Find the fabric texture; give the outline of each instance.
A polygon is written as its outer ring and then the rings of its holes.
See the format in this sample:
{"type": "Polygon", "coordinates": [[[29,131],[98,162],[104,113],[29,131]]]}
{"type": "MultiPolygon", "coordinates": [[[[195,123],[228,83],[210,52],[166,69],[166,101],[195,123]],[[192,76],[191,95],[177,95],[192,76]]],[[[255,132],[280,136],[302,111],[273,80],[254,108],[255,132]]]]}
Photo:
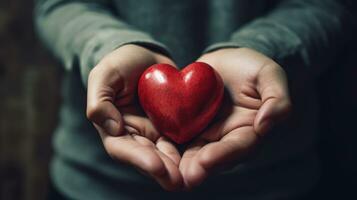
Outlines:
{"type": "Polygon", "coordinates": [[[272,0],[268,1],[252,0],[201,0],[197,1],[185,0],[178,1],[156,0],[115,0],[111,1],[99,0],[38,0],[35,12],[36,24],[40,37],[46,45],[63,64],[66,70],[63,82],[63,101],[60,114],[60,120],[54,139],[55,156],[52,163],[51,176],[55,187],[70,199],[102,199],[181,198],[192,199],[202,197],[209,199],[217,198],[250,200],[293,199],[305,194],[316,184],[319,176],[319,167],[315,149],[316,145],[318,113],[316,91],[313,83],[314,75],[321,73],[335,57],[338,48],[345,41],[343,35],[348,25],[343,23],[348,15],[339,1],[329,0],[272,0]],[[210,178],[199,188],[191,193],[166,193],[156,183],[140,174],[130,167],[111,160],[104,150],[99,137],[94,128],[85,116],[87,79],[90,71],[106,54],[125,44],[137,44],[171,56],[179,66],[184,66],[192,62],[203,53],[222,48],[246,47],[254,49],[276,60],[286,69],[293,86],[292,96],[295,112],[292,120],[274,129],[264,142],[260,151],[254,158],[238,164],[232,169],[210,178]],[[300,89],[294,85],[299,82],[304,82],[311,87],[300,89]]]}

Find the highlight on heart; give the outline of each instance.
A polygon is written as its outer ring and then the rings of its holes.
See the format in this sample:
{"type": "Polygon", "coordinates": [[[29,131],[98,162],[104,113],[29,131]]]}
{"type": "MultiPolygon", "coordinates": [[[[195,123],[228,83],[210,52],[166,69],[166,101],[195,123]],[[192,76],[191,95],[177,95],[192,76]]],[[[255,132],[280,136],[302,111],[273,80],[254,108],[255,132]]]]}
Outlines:
{"type": "Polygon", "coordinates": [[[218,73],[208,64],[201,62],[194,62],[180,71],[174,67],[168,64],[155,64],[144,71],[139,80],[138,87],[138,94],[141,106],[159,131],[175,142],[179,144],[188,142],[200,133],[212,120],[220,107],[223,97],[224,87],[222,79],[218,73]]]}

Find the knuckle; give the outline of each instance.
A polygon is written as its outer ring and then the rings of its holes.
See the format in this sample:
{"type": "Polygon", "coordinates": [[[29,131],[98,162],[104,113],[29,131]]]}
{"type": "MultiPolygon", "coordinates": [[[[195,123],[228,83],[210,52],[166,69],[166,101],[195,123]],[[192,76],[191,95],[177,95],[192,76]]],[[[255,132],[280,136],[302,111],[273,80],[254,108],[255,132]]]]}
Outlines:
{"type": "Polygon", "coordinates": [[[99,107],[98,105],[94,103],[91,103],[87,105],[86,114],[87,118],[92,121],[95,121],[98,115],[99,107]]]}

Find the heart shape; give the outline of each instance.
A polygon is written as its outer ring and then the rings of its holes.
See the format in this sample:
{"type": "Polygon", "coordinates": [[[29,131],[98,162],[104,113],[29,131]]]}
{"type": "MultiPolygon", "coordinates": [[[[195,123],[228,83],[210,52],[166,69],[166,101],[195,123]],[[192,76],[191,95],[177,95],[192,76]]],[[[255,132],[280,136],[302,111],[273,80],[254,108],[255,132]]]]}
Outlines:
{"type": "Polygon", "coordinates": [[[196,62],[189,65],[181,71],[168,64],[155,64],[144,71],[139,80],[138,87],[138,94],[141,105],[145,112],[158,130],[176,143],[181,144],[189,141],[199,134],[211,121],[217,112],[222,101],[224,89],[223,81],[217,72],[208,64],[201,62],[196,62]]]}

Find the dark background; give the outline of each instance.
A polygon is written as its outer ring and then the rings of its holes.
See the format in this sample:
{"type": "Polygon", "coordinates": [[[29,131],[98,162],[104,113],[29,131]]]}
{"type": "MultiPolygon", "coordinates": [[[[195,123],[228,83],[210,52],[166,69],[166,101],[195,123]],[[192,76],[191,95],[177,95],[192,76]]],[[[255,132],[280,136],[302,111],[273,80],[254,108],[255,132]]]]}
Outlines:
{"type": "MultiPolygon", "coordinates": [[[[40,200],[46,198],[49,183],[48,172],[48,166],[51,154],[51,135],[56,125],[58,109],[60,102],[60,86],[62,70],[59,65],[41,45],[34,32],[32,17],[32,11],[33,5],[32,1],[11,0],[7,1],[0,1],[0,149],[0,199],[21,199],[40,200]]],[[[357,66],[355,60],[357,53],[351,44],[340,57],[340,61],[319,79],[319,89],[321,112],[322,118],[320,123],[321,127],[319,150],[323,166],[323,175],[319,185],[312,193],[313,199],[357,199],[355,189],[357,174],[357,144],[357,66]]]]}
{"type": "Polygon", "coordinates": [[[40,200],[45,198],[48,180],[48,165],[51,152],[51,135],[56,125],[58,106],[60,102],[60,77],[61,71],[59,66],[41,45],[34,32],[32,21],[32,11],[33,5],[32,1],[24,0],[0,0],[0,7],[0,125],[0,200],[23,199],[40,200]]]}

